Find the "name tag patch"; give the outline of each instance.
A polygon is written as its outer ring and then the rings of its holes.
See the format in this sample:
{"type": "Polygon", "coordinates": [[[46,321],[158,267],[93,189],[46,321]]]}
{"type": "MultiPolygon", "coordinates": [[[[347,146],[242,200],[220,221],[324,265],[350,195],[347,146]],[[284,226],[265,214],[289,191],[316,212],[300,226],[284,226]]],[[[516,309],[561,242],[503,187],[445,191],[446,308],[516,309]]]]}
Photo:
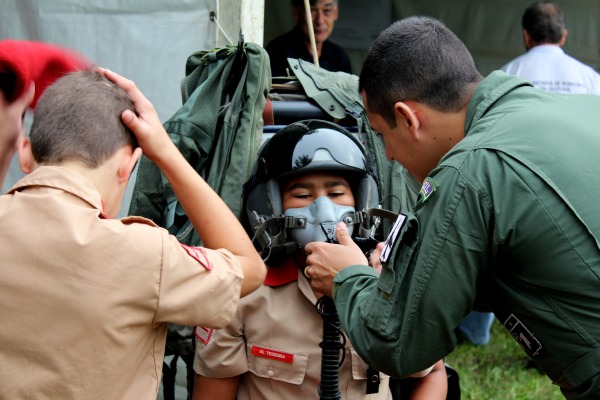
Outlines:
{"type": "Polygon", "coordinates": [[[294,362],[293,361],[294,356],[293,354],[267,348],[258,346],[253,346],[251,351],[253,356],[268,358],[274,360],[285,362],[290,364],[294,362]]]}
{"type": "Polygon", "coordinates": [[[533,334],[514,314],[511,314],[504,323],[504,325],[509,331],[513,337],[526,352],[532,357],[539,356],[542,349],[542,346],[538,339],[533,334]]]}

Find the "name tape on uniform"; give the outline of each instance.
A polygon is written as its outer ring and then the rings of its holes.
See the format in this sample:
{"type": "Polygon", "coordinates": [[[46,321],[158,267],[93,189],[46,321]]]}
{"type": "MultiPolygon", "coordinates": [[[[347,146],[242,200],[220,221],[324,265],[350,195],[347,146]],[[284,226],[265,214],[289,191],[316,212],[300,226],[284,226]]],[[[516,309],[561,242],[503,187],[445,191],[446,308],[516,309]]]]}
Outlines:
{"type": "Polygon", "coordinates": [[[276,350],[258,346],[252,346],[252,354],[259,357],[270,358],[268,359],[276,360],[288,363],[293,363],[294,354],[283,352],[276,350]]]}

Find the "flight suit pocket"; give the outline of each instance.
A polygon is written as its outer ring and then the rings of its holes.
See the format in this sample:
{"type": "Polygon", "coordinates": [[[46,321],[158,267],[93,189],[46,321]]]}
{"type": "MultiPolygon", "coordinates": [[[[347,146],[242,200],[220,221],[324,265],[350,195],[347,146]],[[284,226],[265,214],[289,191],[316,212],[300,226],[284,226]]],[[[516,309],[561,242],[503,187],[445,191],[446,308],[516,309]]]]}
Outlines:
{"type": "Polygon", "coordinates": [[[399,328],[403,320],[399,317],[398,312],[404,309],[407,299],[400,294],[400,289],[409,284],[416,257],[418,244],[418,222],[414,215],[408,215],[405,222],[398,230],[395,236],[393,231],[387,239],[386,244],[389,248],[389,256],[382,263],[382,270],[377,285],[377,290],[363,314],[363,320],[366,325],[378,332],[382,337],[393,340],[397,340],[400,332],[399,328]]]}
{"type": "Polygon", "coordinates": [[[262,346],[251,342],[247,342],[248,365],[249,371],[255,375],[264,378],[277,380],[296,385],[300,385],[304,380],[306,373],[308,358],[308,354],[298,353],[291,353],[281,350],[262,346]]]}

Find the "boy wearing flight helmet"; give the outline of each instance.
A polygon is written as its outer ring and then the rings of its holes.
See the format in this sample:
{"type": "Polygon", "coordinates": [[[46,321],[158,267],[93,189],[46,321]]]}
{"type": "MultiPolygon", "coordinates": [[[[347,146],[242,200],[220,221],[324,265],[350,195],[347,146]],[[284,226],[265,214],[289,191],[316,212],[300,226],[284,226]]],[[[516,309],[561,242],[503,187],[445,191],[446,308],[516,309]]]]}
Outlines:
{"type": "MultiPolygon", "coordinates": [[[[367,240],[374,235],[378,220],[368,211],[379,203],[377,185],[362,145],[356,138],[339,126],[325,121],[311,120],[291,124],[274,135],[261,149],[252,175],[244,188],[246,226],[258,249],[270,265],[264,285],[242,301],[231,324],[221,330],[211,332],[197,327],[196,343],[194,399],[216,398],[223,399],[299,399],[314,398],[330,389],[330,374],[335,375],[334,386],[340,397],[333,398],[392,399],[387,376],[372,370],[360,358],[342,333],[336,343],[342,343],[334,352],[334,372],[322,356],[331,342],[324,339],[324,321],[315,308],[324,297],[313,291],[304,273],[305,266],[304,244],[313,241],[335,241],[335,224],[340,221],[346,222],[357,240],[367,240]],[[378,384],[368,383],[378,379],[378,384]]],[[[413,394],[417,394],[420,389],[427,390],[427,399],[445,398],[447,382],[443,363],[439,362],[432,373],[421,379],[413,394]]]]}

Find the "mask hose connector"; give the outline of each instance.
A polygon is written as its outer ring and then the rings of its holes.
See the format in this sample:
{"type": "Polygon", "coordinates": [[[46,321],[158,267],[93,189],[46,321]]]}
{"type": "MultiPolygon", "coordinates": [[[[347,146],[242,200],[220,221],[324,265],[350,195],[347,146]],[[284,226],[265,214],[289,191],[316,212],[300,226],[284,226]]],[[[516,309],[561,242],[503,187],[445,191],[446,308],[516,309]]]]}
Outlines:
{"type": "Polygon", "coordinates": [[[315,306],[317,311],[323,320],[323,341],[319,344],[322,349],[321,374],[321,381],[319,385],[319,396],[320,400],[341,400],[342,398],[339,388],[339,367],[343,362],[345,358],[345,350],[346,340],[341,330],[339,318],[332,298],[327,296],[323,296],[317,302],[315,306]],[[340,349],[341,351],[341,361],[340,358],[340,349]]]}

